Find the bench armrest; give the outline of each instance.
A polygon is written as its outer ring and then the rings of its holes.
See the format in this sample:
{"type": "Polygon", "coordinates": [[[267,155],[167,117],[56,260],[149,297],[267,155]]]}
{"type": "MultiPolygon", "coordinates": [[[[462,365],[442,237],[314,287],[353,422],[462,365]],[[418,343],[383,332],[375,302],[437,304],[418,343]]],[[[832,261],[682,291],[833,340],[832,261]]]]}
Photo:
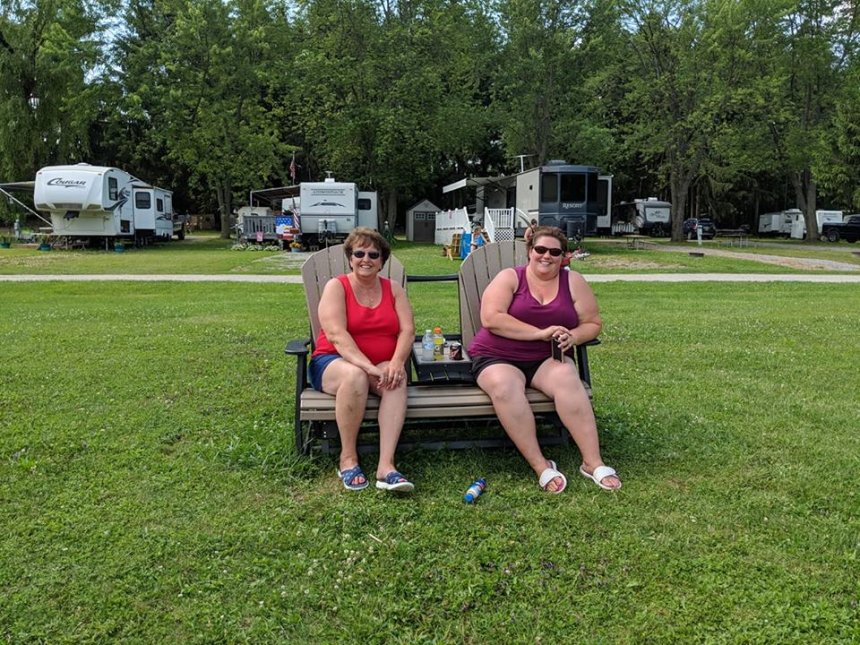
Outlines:
{"type": "Polygon", "coordinates": [[[591,382],[590,370],[587,353],[587,347],[590,346],[600,345],[600,339],[594,339],[576,346],[576,361],[581,382],[585,383],[593,392],[593,388],[591,382]]]}
{"type": "Polygon", "coordinates": [[[301,394],[308,387],[307,374],[307,366],[308,356],[310,352],[311,338],[289,340],[284,351],[287,355],[296,356],[295,392],[294,401],[295,408],[294,413],[294,429],[296,440],[297,455],[303,453],[301,422],[301,394]]]}

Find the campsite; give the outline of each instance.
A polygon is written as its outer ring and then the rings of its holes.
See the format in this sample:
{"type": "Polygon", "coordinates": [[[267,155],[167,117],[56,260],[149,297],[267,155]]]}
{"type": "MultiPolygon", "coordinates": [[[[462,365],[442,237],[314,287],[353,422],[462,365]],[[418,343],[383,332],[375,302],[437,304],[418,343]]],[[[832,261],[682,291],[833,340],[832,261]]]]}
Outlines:
{"type": "MultiPolygon", "coordinates": [[[[282,353],[285,341],[308,332],[300,284],[51,281],[2,283],[0,391],[2,530],[0,549],[0,635],[5,641],[339,642],[348,637],[376,642],[592,641],[853,642],[858,634],[856,595],[858,449],[853,347],[860,294],[853,284],[594,282],[605,323],[602,344],[590,351],[596,412],[606,454],[625,476],[624,490],[608,495],[577,476],[563,496],[544,495],[512,449],[411,451],[401,457],[419,487],[411,498],[394,499],[370,490],[347,496],[335,476],[332,456],[297,457],[290,422],[293,367],[282,353]],[[476,476],[487,477],[488,489],[474,506],[462,504],[462,493],[476,476]]],[[[129,252],[0,250],[0,274],[98,272],[91,258],[103,260],[110,274],[271,273],[263,253],[228,251],[217,238],[193,240],[129,252]]],[[[621,248],[610,253],[594,245],[594,254],[575,268],[609,274],[626,261],[677,272],[666,265],[702,262],[706,271],[798,273],[801,269],[723,258],[621,248]]],[[[431,321],[454,330],[458,297],[450,285],[427,283],[410,288],[418,327],[431,321]]],[[[393,251],[413,273],[449,272],[452,263],[426,246],[399,241],[393,251]]],[[[549,454],[571,473],[578,466],[576,449],[556,447],[549,454]]],[[[787,258],[813,252],[788,245],[787,258]]]]}

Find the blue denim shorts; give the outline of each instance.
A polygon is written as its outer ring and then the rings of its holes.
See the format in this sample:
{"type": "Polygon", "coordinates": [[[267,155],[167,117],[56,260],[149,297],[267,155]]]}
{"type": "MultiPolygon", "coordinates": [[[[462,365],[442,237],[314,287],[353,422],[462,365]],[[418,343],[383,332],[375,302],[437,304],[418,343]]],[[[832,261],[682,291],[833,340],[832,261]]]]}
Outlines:
{"type": "Polygon", "coordinates": [[[338,354],[323,354],[311,358],[308,368],[308,377],[312,387],[316,390],[321,392],[323,391],[322,382],[323,373],[329,364],[333,361],[342,357],[338,354]]]}

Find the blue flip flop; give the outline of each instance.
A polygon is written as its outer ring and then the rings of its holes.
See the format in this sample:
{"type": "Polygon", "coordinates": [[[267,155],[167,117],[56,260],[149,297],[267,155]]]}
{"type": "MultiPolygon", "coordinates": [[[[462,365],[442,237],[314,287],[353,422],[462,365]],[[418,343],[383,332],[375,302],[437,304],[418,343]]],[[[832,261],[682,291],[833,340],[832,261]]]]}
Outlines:
{"type": "Polygon", "coordinates": [[[337,475],[342,481],[345,488],[352,491],[357,491],[365,488],[369,485],[369,481],[361,469],[360,465],[357,465],[352,468],[343,471],[337,470],[337,475]],[[359,477],[363,478],[364,482],[357,484],[352,483],[359,477]]]}
{"type": "Polygon", "coordinates": [[[414,484],[396,470],[388,473],[384,479],[375,481],[377,489],[397,492],[410,492],[414,490],[414,484]]]}

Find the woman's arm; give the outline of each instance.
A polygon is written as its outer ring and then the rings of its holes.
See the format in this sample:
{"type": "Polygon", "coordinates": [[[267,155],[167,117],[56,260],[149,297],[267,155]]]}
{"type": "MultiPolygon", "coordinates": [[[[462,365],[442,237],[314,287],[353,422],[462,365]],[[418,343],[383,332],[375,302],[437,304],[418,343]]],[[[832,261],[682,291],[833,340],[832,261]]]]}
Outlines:
{"type": "Polygon", "coordinates": [[[400,329],[394,353],[389,364],[390,372],[403,370],[411,354],[415,335],[415,329],[413,312],[407,294],[401,285],[392,281],[391,285],[395,304],[395,310],[399,321],[400,329]]]}
{"type": "Polygon", "coordinates": [[[346,304],[345,294],[343,285],[337,278],[333,278],[325,285],[318,308],[320,324],[328,339],[334,346],[341,357],[369,373],[375,372],[375,366],[360,350],[347,329],[346,304]]]}
{"type": "Polygon", "coordinates": [[[487,287],[481,299],[481,325],[496,335],[517,340],[548,340],[561,331],[567,331],[563,327],[555,325],[542,329],[521,321],[507,312],[518,286],[518,279],[515,270],[510,268],[502,271],[493,279],[487,287]]]}
{"type": "Polygon", "coordinates": [[[574,271],[569,271],[569,284],[571,295],[579,320],[578,326],[570,331],[571,345],[578,345],[597,338],[602,328],[602,322],[597,301],[591,288],[582,275],[574,271]]]}

